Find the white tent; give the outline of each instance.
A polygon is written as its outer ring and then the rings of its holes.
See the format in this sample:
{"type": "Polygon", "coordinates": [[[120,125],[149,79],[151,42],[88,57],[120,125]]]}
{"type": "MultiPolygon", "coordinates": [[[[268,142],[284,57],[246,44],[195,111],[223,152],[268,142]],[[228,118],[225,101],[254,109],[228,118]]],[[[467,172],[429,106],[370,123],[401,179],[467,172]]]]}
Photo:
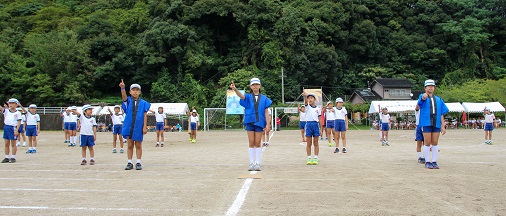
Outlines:
{"type": "Polygon", "coordinates": [[[459,103],[457,102],[453,103],[445,103],[449,110],[449,112],[460,112],[458,113],[465,111],[464,107],[459,103]]]}
{"type": "Polygon", "coordinates": [[[505,112],[505,108],[498,102],[481,103],[477,103],[463,102],[462,105],[467,113],[478,113],[483,112],[485,108],[490,108],[490,111],[493,112],[505,112]]]}
{"type": "Polygon", "coordinates": [[[187,103],[152,103],[150,109],[151,110],[156,112],[157,111],[159,107],[163,107],[165,113],[166,113],[170,115],[184,115],[188,114],[186,112],[188,109],[188,107],[187,103]]]}
{"type": "Polygon", "coordinates": [[[387,108],[389,113],[396,113],[413,111],[414,112],[417,102],[417,100],[401,100],[397,101],[372,101],[368,113],[379,113],[378,106],[380,104],[381,108],[385,107],[387,108]]]}

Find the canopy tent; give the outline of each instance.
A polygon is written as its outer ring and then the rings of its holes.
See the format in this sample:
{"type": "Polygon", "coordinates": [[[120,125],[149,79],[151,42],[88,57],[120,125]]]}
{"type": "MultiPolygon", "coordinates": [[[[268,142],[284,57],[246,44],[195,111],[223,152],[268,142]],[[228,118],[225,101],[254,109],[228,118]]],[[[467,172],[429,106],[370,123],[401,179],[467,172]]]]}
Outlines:
{"type": "Polygon", "coordinates": [[[159,107],[163,107],[165,113],[169,114],[170,115],[186,115],[187,113],[188,107],[187,103],[152,103],[150,109],[151,110],[156,112],[157,111],[159,107]]]}
{"type": "Polygon", "coordinates": [[[451,112],[458,112],[460,113],[466,110],[464,108],[460,103],[456,102],[453,102],[455,103],[445,103],[445,104],[448,108],[450,113],[451,112]]]}
{"type": "Polygon", "coordinates": [[[398,113],[412,111],[414,112],[417,102],[417,100],[401,100],[397,101],[372,101],[368,113],[379,113],[378,106],[380,104],[381,108],[385,107],[387,108],[389,113],[398,113]]]}
{"type": "Polygon", "coordinates": [[[478,103],[463,102],[462,105],[467,113],[478,113],[483,112],[485,108],[490,108],[490,111],[493,112],[505,112],[505,108],[498,102],[478,103]]]}

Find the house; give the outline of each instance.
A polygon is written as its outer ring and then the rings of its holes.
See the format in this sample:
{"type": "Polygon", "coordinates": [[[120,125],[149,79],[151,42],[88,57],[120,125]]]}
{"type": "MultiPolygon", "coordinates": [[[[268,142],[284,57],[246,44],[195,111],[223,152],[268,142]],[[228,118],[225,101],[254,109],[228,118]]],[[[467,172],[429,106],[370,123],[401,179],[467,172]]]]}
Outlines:
{"type": "Polygon", "coordinates": [[[411,93],[412,83],[408,79],[384,78],[378,78],[373,81],[368,89],[358,89],[354,91],[349,100],[353,104],[357,104],[369,102],[375,100],[411,100],[412,95],[411,93]]]}

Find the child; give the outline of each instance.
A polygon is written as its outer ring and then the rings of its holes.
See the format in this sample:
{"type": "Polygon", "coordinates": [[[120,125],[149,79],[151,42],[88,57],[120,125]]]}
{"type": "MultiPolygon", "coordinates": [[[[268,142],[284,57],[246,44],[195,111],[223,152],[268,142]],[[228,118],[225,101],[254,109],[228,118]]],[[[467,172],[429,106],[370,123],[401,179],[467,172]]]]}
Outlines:
{"type": "Polygon", "coordinates": [[[246,128],[249,144],[248,150],[250,162],[248,171],[261,171],[260,163],[261,161],[262,149],[260,145],[261,138],[265,131],[271,130],[271,120],[267,109],[271,106],[272,102],[269,98],[261,94],[261,84],[259,78],[252,78],[250,81],[250,85],[251,93],[244,95],[238,90],[233,82],[231,83],[230,88],[235,91],[236,95],[240,97],[240,105],[245,108],[244,120],[243,122],[246,128]]]}
{"type": "Polygon", "coordinates": [[[342,154],[343,153],[347,153],[347,148],[346,150],[347,145],[346,138],[346,132],[348,129],[348,122],[347,111],[345,107],[343,106],[344,102],[342,98],[337,98],[336,101],[336,108],[334,108],[335,118],[336,116],[335,125],[334,123],[335,136],[336,148],[334,152],[335,153],[339,153],[339,140],[341,137],[343,144],[342,154]]]}
{"type": "Polygon", "coordinates": [[[424,84],[425,88],[425,93],[420,95],[417,103],[420,108],[420,119],[419,124],[422,129],[424,139],[423,154],[426,160],[425,167],[428,169],[440,169],[437,163],[438,151],[438,146],[439,132],[443,135],[446,133],[446,129],[444,127],[444,115],[449,111],[443,100],[439,97],[434,95],[435,89],[435,80],[426,80],[424,84]],[[430,152],[432,152],[432,160],[429,160],[430,152]]]}
{"type": "Polygon", "coordinates": [[[76,110],[78,109],[72,109],[72,114],[79,118],[80,126],[79,125],[81,139],[80,143],[80,147],[82,147],[82,160],[81,165],[87,165],[86,156],[86,149],[88,148],[90,155],[90,165],[95,165],[94,156],[94,149],[96,138],[96,134],[97,124],[95,119],[92,115],[92,109],[91,105],[84,105],[82,109],[83,115],[76,110]]]}
{"type": "Polygon", "coordinates": [[[156,112],[152,111],[155,115],[156,122],[156,126],[155,126],[157,138],[157,142],[155,147],[164,147],[164,128],[167,123],[166,120],[166,114],[163,109],[163,107],[158,107],[158,111],[156,112]],[[160,141],[161,139],[161,143],[160,141]]]}
{"type": "Polygon", "coordinates": [[[305,131],[306,120],[305,122],[306,117],[305,106],[303,106],[301,107],[299,103],[298,106],[299,117],[300,121],[299,126],[301,132],[302,140],[302,142],[306,142],[305,131]]]}
{"type": "Polygon", "coordinates": [[[319,124],[318,122],[321,115],[321,110],[316,105],[316,95],[313,93],[307,93],[303,92],[302,95],[304,98],[304,103],[306,107],[306,128],[305,128],[307,143],[306,147],[306,151],[308,159],[306,165],[318,165],[318,155],[319,153],[318,138],[320,135],[319,124]],[[311,156],[311,146],[314,146],[314,160],[311,156]]]}
{"type": "Polygon", "coordinates": [[[68,125],[68,130],[70,138],[70,141],[69,146],[74,147],[76,146],[76,141],[77,141],[76,137],[77,133],[77,125],[78,117],[75,113],[74,111],[77,111],[77,107],[76,106],[72,106],[71,109],[71,113],[69,114],[68,125]]]}
{"type": "Polygon", "coordinates": [[[334,128],[335,118],[336,120],[335,111],[333,105],[333,104],[330,100],[327,104],[327,106],[322,108],[322,113],[325,113],[326,119],[326,124],[325,128],[326,136],[328,139],[329,144],[328,142],[329,147],[332,147],[332,137],[335,137],[334,128]]]}
{"type": "Polygon", "coordinates": [[[26,111],[22,111],[22,110],[19,106],[17,109],[22,115],[21,114],[22,119],[20,127],[18,131],[19,134],[17,138],[17,142],[16,146],[18,147],[21,146],[20,141],[23,140],[23,147],[26,147],[26,139],[25,132],[26,118],[25,113],[26,115],[26,111]]]}
{"type": "Polygon", "coordinates": [[[417,153],[418,158],[418,162],[422,164],[425,164],[425,158],[422,153],[421,150],[423,142],[424,141],[421,127],[419,126],[420,116],[420,107],[417,105],[416,104],[415,111],[416,124],[415,135],[415,140],[417,143],[416,151],[417,153]]]}
{"type": "MultiPolygon", "coordinates": [[[[320,124],[321,130],[322,131],[326,131],[326,113],[322,113],[322,115],[320,115],[321,120],[320,118],[321,126],[320,124]]],[[[323,140],[323,135],[326,135],[326,133],[321,133],[320,136],[320,140],[323,140]]],[[[328,140],[328,137],[326,137],[326,140],[328,140]]]]}
{"type": "Polygon", "coordinates": [[[189,116],[190,122],[190,138],[192,143],[195,143],[196,141],[197,132],[198,128],[200,125],[199,121],[199,117],[197,113],[196,109],[193,109],[191,113],[189,111],[187,112],[189,116]]]}
{"type": "Polygon", "coordinates": [[[69,129],[68,131],[70,117],[71,107],[67,107],[66,110],[61,113],[61,115],[63,118],[63,127],[65,135],[65,139],[64,143],[69,143],[69,147],[73,145],[70,144],[70,134],[69,129]]]}
{"type": "Polygon", "coordinates": [[[484,125],[485,137],[485,144],[492,145],[491,138],[492,140],[492,132],[494,128],[493,124],[495,119],[495,115],[491,113],[490,112],[490,108],[485,108],[485,110],[484,115],[485,115],[484,119],[485,127],[484,125]]]}
{"type": "Polygon", "coordinates": [[[390,115],[388,114],[388,110],[385,106],[383,109],[380,109],[380,105],[378,105],[378,109],[381,110],[379,114],[381,123],[381,132],[382,146],[389,146],[388,139],[388,133],[390,129],[390,115]]]}
{"type": "MultiPolygon", "coordinates": [[[[271,132],[266,130],[263,136],[262,137],[262,146],[264,147],[268,147],[269,145],[270,133],[271,132]]],[[[269,117],[271,120],[272,118],[272,113],[271,109],[268,109],[269,117]]]]}
{"type": "MultiPolygon", "coordinates": [[[[188,131],[189,137],[188,141],[191,141],[189,142],[193,141],[191,130],[191,120],[190,116],[191,116],[190,110],[187,110],[187,114],[189,118],[188,119],[188,131]]],[[[196,110],[196,107],[194,106],[190,109],[192,110],[196,110]]]]}
{"type": "Polygon", "coordinates": [[[16,110],[17,105],[18,107],[19,102],[16,98],[12,98],[8,100],[8,108],[0,107],[0,111],[4,114],[4,129],[3,138],[5,142],[5,157],[1,163],[15,163],[16,161],[15,156],[17,152],[16,139],[17,141],[18,131],[20,127],[22,118],[20,112],[16,110]],[[12,153],[10,159],[9,158],[9,153],[12,153]],[[12,152],[10,151],[10,147],[12,147],[12,152]]]}
{"type": "Polygon", "coordinates": [[[32,153],[35,154],[36,152],[37,143],[37,139],[36,139],[40,131],[40,118],[39,114],[36,114],[36,111],[37,107],[35,104],[31,104],[30,106],[29,104],[28,112],[26,112],[25,108],[20,105],[22,109],[26,114],[26,122],[25,129],[27,138],[28,136],[29,147],[26,153],[28,154],[32,153]]]}
{"type": "Polygon", "coordinates": [[[120,148],[120,153],[124,153],[124,151],[123,146],[124,148],[123,138],[121,135],[122,128],[124,119],[124,115],[120,114],[120,109],[121,109],[119,105],[115,105],[114,108],[114,113],[108,108],[109,113],[110,113],[113,125],[113,149],[112,153],[117,153],[116,146],[117,139],[119,138],[120,148]]]}
{"type": "Polygon", "coordinates": [[[133,169],[132,159],[133,155],[133,149],[135,145],[137,159],[136,166],[136,170],[142,170],[141,160],[142,156],[142,145],[143,137],[147,132],[147,113],[150,107],[150,103],[140,98],[141,90],[141,86],[138,84],[132,84],[130,87],[130,97],[127,97],[123,80],[122,79],[119,85],[121,89],[122,99],[123,100],[122,107],[126,115],[124,120],[124,124],[122,130],[122,135],[126,137],[128,141],[128,148],[127,152],[128,162],[125,170],[129,170],[133,169]]]}

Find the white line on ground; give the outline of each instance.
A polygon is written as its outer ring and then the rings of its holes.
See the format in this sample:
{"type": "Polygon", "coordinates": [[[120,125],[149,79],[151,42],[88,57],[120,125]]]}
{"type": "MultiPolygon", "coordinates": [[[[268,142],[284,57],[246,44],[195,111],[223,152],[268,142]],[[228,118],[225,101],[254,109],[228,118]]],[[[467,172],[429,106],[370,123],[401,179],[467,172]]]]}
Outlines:
{"type": "Polygon", "coordinates": [[[192,212],[200,211],[204,211],[206,210],[184,209],[162,209],[140,208],[105,208],[83,207],[58,207],[38,206],[0,206],[0,209],[31,209],[58,210],[74,210],[95,211],[154,211],[158,212],[162,211],[179,212],[187,212],[194,211],[192,212]]]}
{"type": "Polygon", "coordinates": [[[0,209],[47,209],[50,207],[44,206],[0,206],[0,209]]]}
{"type": "Polygon", "coordinates": [[[50,180],[55,181],[53,180],[62,181],[116,181],[119,179],[109,179],[87,178],[27,178],[18,177],[14,178],[0,178],[0,180],[50,180]]]}
{"type": "Polygon", "coordinates": [[[168,192],[171,190],[121,190],[117,190],[97,189],[91,189],[71,188],[65,188],[61,189],[55,188],[49,188],[45,189],[41,188],[0,188],[0,191],[41,191],[62,192],[125,192],[129,193],[133,192],[138,193],[149,193],[164,192],[168,192]]]}

